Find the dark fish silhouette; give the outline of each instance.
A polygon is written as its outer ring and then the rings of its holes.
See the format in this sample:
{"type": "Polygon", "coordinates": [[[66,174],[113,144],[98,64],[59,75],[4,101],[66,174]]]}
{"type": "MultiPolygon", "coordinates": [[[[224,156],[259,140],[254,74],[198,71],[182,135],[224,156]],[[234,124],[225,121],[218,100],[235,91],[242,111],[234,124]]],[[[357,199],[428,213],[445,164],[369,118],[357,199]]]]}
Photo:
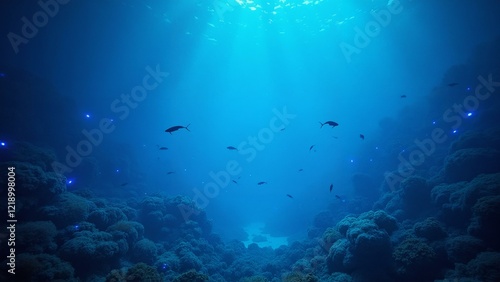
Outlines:
{"type": "Polygon", "coordinates": [[[359,135],[362,140],[366,139],[364,138],[366,137],[362,134],[359,135]]]}
{"type": "Polygon", "coordinates": [[[310,145],[309,151],[311,151],[315,146],[316,145],[312,145],[311,147],[310,145]]]}
{"type": "Polygon", "coordinates": [[[167,174],[168,175],[176,173],[173,171],[168,171],[167,174]]]}
{"type": "Polygon", "coordinates": [[[460,83],[455,82],[447,84],[449,87],[453,87],[459,84],[460,83]]]}
{"type": "Polygon", "coordinates": [[[286,194],[287,197],[288,195],[288,197],[293,199],[293,196],[289,195],[291,194],[286,194]]]}
{"type": "Polygon", "coordinates": [[[347,200],[338,195],[335,195],[335,199],[336,198],[343,203],[347,202],[345,201],[347,200]]]}
{"type": "Polygon", "coordinates": [[[335,127],[339,125],[338,123],[331,121],[327,121],[324,123],[319,122],[321,125],[320,129],[321,128],[325,125],[329,125],[333,127],[335,127]]]}
{"type": "Polygon", "coordinates": [[[267,182],[265,182],[261,181],[261,182],[256,183],[259,185],[267,184],[267,182]]]}
{"type": "Polygon", "coordinates": [[[228,146],[227,149],[230,150],[234,150],[238,151],[238,149],[232,146],[228,146]]]}
{"type": "Polygon", "coordinates": [[[286,127],[282,127],[284,128],[280,129],[280,131],[284,131],[286,127]]]}
{"type": "Polygon", "coordinates": [[[332,183],[329,187],[330,192],[331,192],[333,188],[333,184],[332,183]]]}
{"type": "Polygon", "coordinates": [[[333,138],[338,139],[338,137],[336,136],[332,136],[333,138]]]}
{"type": "Polygon", "coordinates": [[[235,184],[239,184],[234,180],[231,181],[234,182],[235,184]]]}
{"type": "Polygon", "coordinates": [[[406,96],[408,95],[402,95],[399,97],[404,98],[408,97],[406,96]]]}
{"type": "Polygon", "coordinates": [[[303,170],[302,168],[297,171],[301,172],[303,171],[303,170]]]}
{"type": "Polygon", "coordinates": [[[188,128],[190,124],[186,125],[188,126],[174,126],[169,128],[164,131],[167,132],[171,134],[173,134],[171,133],[180,129],[184,129],[183,128],[187,130],[187,131],[191,131],[188,128]]]}
{"type": "Polygon", "coordinates": [[[164,146],[160,147],[158,144],[157,146],[159,150],[168,150],[168,148],[166,147],[162,147],[164,146]]]}

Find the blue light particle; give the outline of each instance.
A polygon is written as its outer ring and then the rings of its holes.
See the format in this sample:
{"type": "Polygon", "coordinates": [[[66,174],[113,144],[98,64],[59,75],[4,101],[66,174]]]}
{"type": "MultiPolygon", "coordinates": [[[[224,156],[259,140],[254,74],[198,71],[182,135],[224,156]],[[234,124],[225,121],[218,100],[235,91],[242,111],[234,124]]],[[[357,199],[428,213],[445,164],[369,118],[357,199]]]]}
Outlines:
{"type": "Polygon", "coordinates": [[[453,132],[452,130],[453,134],[457,133],[457,130],[453,130],[453,132]]]}
{"type": "Polygon", "coordinates": [[[78,231],[80,228],[80,226],[78,225],[74,225],[73,227],[75,231],[78,231]]]}
{"type": "Polygon", "coordinates": [[[467,87],[467,91],[470,91],[472,89],[469,87],[467,87]]]}
{"type": "Polygon", "coordinates": [[[6,143],[4,142],[0,142],[1,147],[2,146],[6,146],[6,143]]]}
{"type": "Polygon", "coordinates": [[[466,115],[469,117],[472,116],[472,112],[470,112],[466,115]]]}
{"type": "Polygon", "coordinates": [[[5,77],[7,75],[4,73],[0,72],[0,77],[5,77]]]}
{"type": "Polygon", "coordinates": [[[349,161],[352,163],[355,161],[352,159],[349,161]]]}
{"type": "Polygon", "coordinates": [[[119,173],[121,171],[118,169],[116,169],[116,173],[119,173]]]}
{"type": "Polygon", "coordinates": [[[85,115],[86,118],[90,118],[90,115],[88,114],[85,115]]]}
{"type": "Polygon", "coordinates": [[[433,121],[432,124],[435,125],[436,123],[436,121],[433,121]]]}
{"type": "Polygon", "coordinates": [[[377,150],[380,148],[377,146],[374,148],[377,150]]]}
{"type": "Polygon", "coordinates": [[[69,185],[73,184],[74,180],[75,179],[69,179],[65,182],[69,185]]]}

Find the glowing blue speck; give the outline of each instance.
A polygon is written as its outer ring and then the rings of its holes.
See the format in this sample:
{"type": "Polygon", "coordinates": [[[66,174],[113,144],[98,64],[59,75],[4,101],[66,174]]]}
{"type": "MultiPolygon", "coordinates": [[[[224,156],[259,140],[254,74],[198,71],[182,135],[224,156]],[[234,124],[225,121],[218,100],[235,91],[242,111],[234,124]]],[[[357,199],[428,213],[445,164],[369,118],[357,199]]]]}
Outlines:
{"type": "Polygon", "coordinates": [[[374,160],[370,158],[370,162],[372,162],[374,160]]]}
{"type": "Polygon", "coordinates": [[[6,146],[6,143],[5,142],[1,142],[0,145],[2,146],[6,146]]]}
{"type": "Polygon", "coordinates": [[[90,118],[90,115],[88,114],[85,115],[87,116],[85,117],[90,118]]]}
{"type": "Polygon", "coordinates": [[[74,225],[74,230],[79,230],[80,226],[78,225],[74,225]]]}
{"type": "Polygon", "coordinates": [[[355,161],[352,159],[349,161],[352,163],[355,161]]]}
{"type": "Polygon", "coordinates": [[[454,135],[456,132],[457,134],[457,130],[453,130],[454,135]]]}
{"type": "Polygon", "coordinates": [[[436,121],[433,121],[432,124],[435,125],[436,123],[436,121]]]}
{"type": "Polygon", "coordinates": [[[470,91],[472,89],[469,87],[467,87],[467,91],[470,91]]]}
{"type": "Polygon", "coordinates": [[[472,116],[472,113],[470,111],[467,115],[468,117],[472,116]]]}
{"type": "Polygon", "coordinates": [[[380,148],[378,146],[374,148],[377,150],[380,148]]]}
{"type": "Polygon", "coordinates": [[[118,169],[116,169],[116,172],[119,173],[121,171],[118,169]]]}

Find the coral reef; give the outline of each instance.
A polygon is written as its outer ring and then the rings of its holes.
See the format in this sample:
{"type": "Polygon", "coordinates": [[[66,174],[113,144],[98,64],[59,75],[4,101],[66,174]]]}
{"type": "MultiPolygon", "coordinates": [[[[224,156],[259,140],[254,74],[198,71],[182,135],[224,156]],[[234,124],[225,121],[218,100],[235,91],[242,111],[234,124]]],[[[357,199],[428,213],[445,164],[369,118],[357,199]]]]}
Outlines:
{"type": "Polygon", "coordinates": [[[430,217],[424,220],[425,221],[415,223],[414,227],[413,227],[415,234],[419,237],[424,238],[430,241],[433,241],[442,239],[446,237],[447,236],[447,232],[445,231],[443,226],[437,219],[433,217],[430,217]]]}
{"type": "Polygon", "coordinates": [[[399,244],[394,251],[393,256],[396,266],[396,271],[401,282],[402,281],[426,281],[435,276],[439,268],[436,264],[437,260],[436,252],[426,243],[423,240],[415,238],[408,238],[399,244]]]}
{"type": "Polygon", "coordinates": [[[445,181],[451,183],[463,181],[469,181],[481,174],[487,174],[500,172],[500,162],[497,161],[500,159],[500,150],[485,148],[469,148],[465,149],[461,149],[454,152],[446,158],[445,165],[443,171],[445,181]]]}

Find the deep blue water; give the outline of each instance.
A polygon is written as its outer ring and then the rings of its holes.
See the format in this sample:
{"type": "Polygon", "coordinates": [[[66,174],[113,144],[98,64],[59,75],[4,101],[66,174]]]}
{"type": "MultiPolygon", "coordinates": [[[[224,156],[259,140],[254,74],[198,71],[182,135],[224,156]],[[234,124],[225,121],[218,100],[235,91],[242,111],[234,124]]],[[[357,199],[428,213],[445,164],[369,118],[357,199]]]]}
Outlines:
{"type": "MultiPolygon", "coordinates": [[[[17,266],[22,278],[34,281],[66,280],[101,281],[114,269],[127,268],[140,261],[154,267],[166,281],[204,281],[180,276],[192,269],[214,281],[356,281],[497,281],[500,247],[496,241],[500,184],[499,96],[500,2],[491,0],[469,1],[384,0],[252,1],[197,0],[193,1],[99,1],[43,0],[39,1],[5,1],[0,4],[0,96],[0,168],[16,167],[17,266]],[[42,275],[31,257],[47,262],[43,254],[61,261],[44,267],[48,271],[42,275]],[[404,251],[419,253],[421,259],[403,263],[397,257],[404,251]],[[135,236],[118,233],[137,223],[145,228],[135,236]],[[100,267],[86,267],[83,261],[95,259],[100,267]],[[39,241],[26,239],[47,229],[39,241]],[[380,223],[380,217],[396,226],[394,230],[380,223]],[[425,243],[420,251],[405,247],[425,243]],[[91,252],[78,244],[98,246],[91,252]],[[346,225],[346,216],[360,217],[346,225]],[[365,212],[383,210],[383,216],[365,212]],[[116,226],[125,219],[128,227],[116,226]],[[104,256],[98,247],[109,248],[104,256]],[[55,271],[63,264],[67,271],[55,271]]],[[[2,201],[7,202],[8,177],[2,177],[2,201]]],[[[6,268],[1,274],[12,279],[6,268]]]]}

